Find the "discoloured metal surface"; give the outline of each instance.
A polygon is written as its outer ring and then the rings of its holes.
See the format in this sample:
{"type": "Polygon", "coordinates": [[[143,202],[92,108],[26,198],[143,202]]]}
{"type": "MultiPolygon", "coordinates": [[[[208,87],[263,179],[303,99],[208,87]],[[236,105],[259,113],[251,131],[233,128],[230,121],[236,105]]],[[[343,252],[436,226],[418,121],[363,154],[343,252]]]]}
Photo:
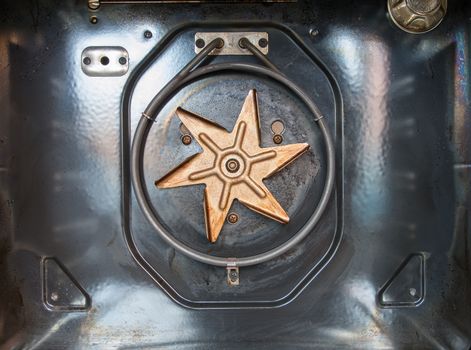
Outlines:
{"type": "Polygon", "coordinates": [[[204,200],[205,226],[208,239],[211,243],[216,242],[233,202],[237,200],[254,211],[267,217],[282,223],[288,223],[290,218],[269,190],[263,185],[263,180],[276,173],[300,156],[310,147],[307,143],[293,144],[282,147],[260,148],[260,123],[256,90],[250,90],[237,120],[231,132],[212,122],[179,107],[175,112],[197,140],[203,151],[190,157],[155,183],[158,188],[171,188],[201,184],[205,185],[204,200]]]}
{"type": "MultiPolygon", "coordinates": [[[[3,348],[99,348],[235,349],[240,348],[437,348],[469,349],[471,332],[469,243],[471,160],[469,69],[469,2],[450,2],[445,19],[436,29],[420,37],[399,31],[386,16],[386,2],[303,2],[287,4],[202,5],[106,5],[94,13],[100,21],[91,25],[86,3],[46,0],[39,2],[4,1],[0,5],[0,197],[0,318],[0,342],[3,348]],[[188,20],[210,20],[259,21],[289,25],[325,62],[337,80],[343,99],[343,118],[334,130],[344,138],[342,212],[344,239],[335,255],[296,299],[280,308],[249,310],[191,310],[175,304],[134,261],[128,252],[122,232],[121,169],[119,103],[128,74],[121,77],[90,78],[82,73],[79,58],[84,47],[105,45],[124,46],[132,56],[130,71],[170,29],[188,20]],[[88,312],[56,312],[45,309],[41,296],[40,261],[45,256],[57,257],[90,296],[92,306],[88,312]],[[411,253],[425,253],[426,296],[420,306],[382,309],[376,300],[378,292],[411,253]],[[147,29],[154,33],[150,39],[143,36],[147,29]]],[[[178,126],[165,117],[174,106],[184,100],[186,109],[208,112],[195,101],[224,96],[228,104],[220,108],[237,116],[238,95],[230,93],[237,85],[241,92],[253,86],[275,92],[273,101],[261,101],[286,124],[285,138],[291,143],[301,133],[315,137],[300,105],[270,83],[249,77],[230,76],[223,79],[208,79],[181,92],[162,114],[160,127],[152,131],[169,139],[152,138],[148,154],[170,139],[179,150],[176,162],[197,151],[197,144],[182,145],[178,126]]],[[[304,266],[292,265],[288,271],[282,267],[297,258],[289,253],[279,265],[264,266],[279,277],[244,281],[254,270],[241,269],[239,287],[227,286],[225,269],[204,270],[188,282],[204,298],[210,292],[227,293],[213,288],[223,284],[231,291],[258,286],[242,295],[249,297],[283,294],[278,281],[295,282],[304,266]]],[[[193,56],[194,32],[187,32],[175,41],[136,88],[130,124],[133,129],[144,107],[160,87],[193,56]]],[[[270,59],[292,78],[306,84],[319,104],[333,105],[330,89],[292,44],[280,34],[270,37],[270,59]]],[[[143,232],[140,244],[148,250],[148,257],[166,272],[165,278],[185,275],[189,262],[162,243],[139,219],[133,223],[143,232]]],[[[252,225],[255,217],[241,207],[235,209],[242,219],[226,227],[251,234],[243,225],[252,225]]],[[[303,248],[315,260],[324,233],[320,230],[318,240],[303,248]]],[[[262,142],[272,143],[270,125],[275,119],[262,123],[262,142]]],[[[177,196],[169,204],[168,223],[179,225],[171,215],[177,196]]],[[[283,200],[294,205],[296,194],[287,191],[283,200]]],[[[309,159],[322,172],[322,159],[309,159]]],[[[176,288],[188,288],[174,277],[176,288]]],[[[233,118],[220,121],[228,128],[233,118]]],[[[332,109],[325,119],[334,121],[332,109]]],[[[335,219],[321,227],[335,226],[335,219]]],[[[134,202],[134,217],[140,217],[134,202]]]]}

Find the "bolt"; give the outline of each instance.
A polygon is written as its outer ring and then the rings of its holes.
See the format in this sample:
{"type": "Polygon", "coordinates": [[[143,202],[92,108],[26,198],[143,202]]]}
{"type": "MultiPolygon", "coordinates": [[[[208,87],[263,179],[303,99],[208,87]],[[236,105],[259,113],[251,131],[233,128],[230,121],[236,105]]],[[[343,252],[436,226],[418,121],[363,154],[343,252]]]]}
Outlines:
{"type": "Polygon", "coordinates": [[[126,57],[121,57],[119,58],[119,62],[121,65],[125,65],[127,62],[127,61],[126,57]]]}
{"type": "Polygon", "coordinates": [[[264,48],[268,46],[268,40],[265,38],[261,38],[258,43],[261,48],[264,48]]]}
{"type": "Polygon", "coordinates": [[[84,57],[83,60],[83,64],[87,65],[91,64],[91,60],[90,57],[84,57]]]}
{"type": "Polygon", "coordinates": [[[203,39],[199,38],[200,39],[197,39],[195,43],[196,47],[201,49],[205,47],[205,41],[203,39]]]}
{"type": "Polygon", "coordinates": [[[183,135],[181,138],[182,143],[185,145],[190,145],[192,141],[192,137],[189,135],[183,135]]]}
{"type": "Polygon", "coordinates": [[[50,298],[52,299],[50,300],[57,301],[59,298],[58,293],[56,292],[52,292],[50,298]]]}
{"type": "Polygon", "coordinates": [[[94,24],[98,23],[98,18],[96,16],[92,16],[90,17],[90,21],[93,25],[94,24]]]}
{"type": "Polygon", "coordinates": [[[89,9],[93,10],[97,10],[100,6],[100,1],[98,0],[88,0],[88,5],[89,9]]]}
{"type": "Polygon", "coordinates": [[[144,32],[144,38],[148,39],[152,38],[153,35],[151,31],[147,30],[144,32]]]}
{"type": "Polygon", "coordinates": [[[229,275],[230,277],[231,282],[233,282],[237,281],[238,275],[236,271],[235,270],[231,270],[229,275]]]}
{"type": "Polygon", "coordinates": [[[311,28],[309,31],[309,35],[313,37],[317,36],[319,34],[319,30],[314,28],[311,28]]]}
{"type": "Polygon", "coordinates": [[[283,142],[283,138],[282,135],[277,134],[273,136],[273,142],[276,144],[281,144],[283,142]]]}
{"type": "Polygon", "coordinates": [[[239,218],[237,214],[235,213],[230,213],[228,216],[228,221],[230,224],[234,224],[238,222],[239,218]]]}

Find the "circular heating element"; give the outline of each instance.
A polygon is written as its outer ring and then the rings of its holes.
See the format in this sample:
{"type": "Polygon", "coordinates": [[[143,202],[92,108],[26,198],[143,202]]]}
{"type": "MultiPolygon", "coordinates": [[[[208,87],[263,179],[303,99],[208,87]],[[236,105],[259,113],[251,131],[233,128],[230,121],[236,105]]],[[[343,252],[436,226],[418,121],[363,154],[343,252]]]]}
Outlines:
{"type": "MultiPolygon", "coordinates": [[[[259,65],[235,63],[221,63],[197,67],[213,49],[221,45],[221,39],[215,39],[210,43],[161,90],[153,99],[144,112],[136,130],[133,141],[131,156],[131,170],[132,182],[138,203],[145,216],[157,232],[164,240],[178,251],[195,260],[208,264],[218,266],[249,266],[265,262],[281,255],[303,240],[314,228],[325,210],[332,192],[334,183],[335,153],[331,135],[320,111],[308,96],[298,86],[277,70],[275,66],[259,52],[254,51],[254,55],[260,59],[268,68],[259,65]],[[314,116],[320,130],[325,143],[326,163],[326,176],[323,191],[317,207],[302,228],[292,237],[282,244],[260,254],[239,258],[235,257],[227,258],[215,256],[198,251],[175,238],[159,220],[156,216],[151,205],[143,183],[142,168],[142,155],[145,147],[147,136],[154,120],[163,107],[166,101],[173,96],[182,88],[190,83],[206,76],[231,71],[247,73],[270,78],[283,85],[300,99],[314,116]]],[[[240,176],[239,173],[246,171],[247,160],[237,152],[230,152],[223,155],[218,169],[229,178],[240,176]]]]}

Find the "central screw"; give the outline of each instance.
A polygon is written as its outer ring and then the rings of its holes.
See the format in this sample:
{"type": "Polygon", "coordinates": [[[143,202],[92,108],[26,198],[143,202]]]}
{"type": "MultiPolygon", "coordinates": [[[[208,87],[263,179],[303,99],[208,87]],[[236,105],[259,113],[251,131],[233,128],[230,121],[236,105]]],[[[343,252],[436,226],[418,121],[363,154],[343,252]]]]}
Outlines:
{"type": "Polygon", "coordinates": [[[229,172],[234,173],[238,171],[240,167],[240,163],[235,159],[230,158],[226,163],[226,168],[229,172]]]}

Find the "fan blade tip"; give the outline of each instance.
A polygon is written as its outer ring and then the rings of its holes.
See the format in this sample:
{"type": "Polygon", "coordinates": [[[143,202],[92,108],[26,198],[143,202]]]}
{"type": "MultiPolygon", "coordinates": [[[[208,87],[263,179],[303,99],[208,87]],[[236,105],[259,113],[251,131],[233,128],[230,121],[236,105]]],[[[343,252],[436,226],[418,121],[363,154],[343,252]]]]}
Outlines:
{"type": "Polygon", "coordinates": [[[217,241],[218,237],[219,234],[215,234],[210,232],[208,232],[207,237],[208,241],[212,244],[213,244],[217,241]]]}
{"type": "Polygon", "coordinates": [[[175,110],[176,115],[183,121],[182,119],[188,118],[190,114],[191,113],[186,110],[180,107],[176,107],[178,108],[175,110]]]}
{"type": "Polygon", "coordinates": [[[279,221],[283,224],[288,224],[290,220],[290,219],[287,213],[285,212],[281,213],[280,212],[280,216],[279,214],[278,217],[279,221]]]}
{"type": "Polygon", "coordinates": [[[161,183],[163,182],[156,181],[155,184],[156,187],[160,189],[166,188],[170,187],[165,183],[161,183]]]}

